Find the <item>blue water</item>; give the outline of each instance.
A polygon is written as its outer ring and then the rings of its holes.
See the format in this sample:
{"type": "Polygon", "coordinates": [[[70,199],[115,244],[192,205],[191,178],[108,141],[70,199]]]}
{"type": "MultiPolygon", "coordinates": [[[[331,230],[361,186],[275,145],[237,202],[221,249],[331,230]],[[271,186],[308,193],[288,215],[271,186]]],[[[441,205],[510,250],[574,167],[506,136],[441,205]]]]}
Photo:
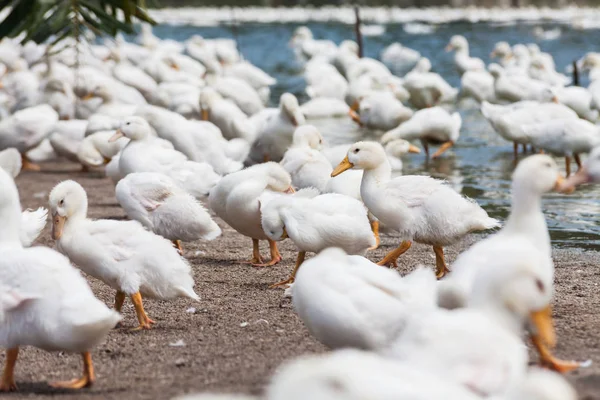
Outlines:
{"type": "MultiPolygon", "coordinates": [[[[512,144],[504,141],[495,133],[477,109],[472,107],[458,107],[463,119],[461,135],[456,147],[439,160],[425,163],[423,155],[405,157],[404,174],[425,173],[447,180],[457,190],[477,200],[493,216],[504,220],[510,207],[510,178],[514,165],[512,161],[512,144]]],[[[539,41],[532,33],[534,25],[522,22],[506,26],[483,23],[475,24],[459,22],[439,26],[431,35],[413,35],[406,33],[401,24],[387,25],[384,35],[364,38],[365,56],[377,58],[381,50],[390,43],[397,41],[420,52],[432,62],[434,72],[440,73],[452,86],[459,86],[460,80],[452,61],[452,55],[443,51],[451,35],[463,34],[470,43],[471,54],[490,63],[489,55],[495,43],[503,40],[511,43],[537,43],[542,50],[553,55],[559,72],[588,51],[600,51],[599,31],[576,31],[567,26],[561,26],[562,34],[559,39],[552,41],[539,41]]],[[[235,38],[244,57],[276,78],[279,82],[272,89],[272,101],[275,105],[280,94],[286,91],[296,94],[302,102],[306,100],[302,67],[295,59],[288,42],[297,24],[246,24],[239,26],[199,27],[161,25],[153,29],[158,37],[183,41],[196,33],[207,38],[224,37],[235,38]]],[[[587,186],[568,196],[556,194],[548,195],[543,203],[554,246],[587,249],[600,249],[600,187],[587,186]]],[[[349,142],[372,136],[372,132],[360,130],[349,122],[329,122],[318,124],[330,144],[349,142]]],[[[309,23],[308,27],[313,31],[315,38],[330,39],[337,43],[354,37],[353,26],[339,24],[309,23]]],[[[545,29],[556,28],[556,23],[540,25],[545,29]]],[[[564,170],[564,160],[558,159],[559,166],[564,170]]],[[[588,84],[584,76],[581,84],[588,84]]]]}

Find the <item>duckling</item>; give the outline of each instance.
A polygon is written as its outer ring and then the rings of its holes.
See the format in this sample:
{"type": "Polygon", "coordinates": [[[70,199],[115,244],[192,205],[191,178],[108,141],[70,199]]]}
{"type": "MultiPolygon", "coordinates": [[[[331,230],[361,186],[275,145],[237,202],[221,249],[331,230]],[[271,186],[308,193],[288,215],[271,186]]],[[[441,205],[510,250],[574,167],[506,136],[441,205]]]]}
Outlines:
{"type": "Polygon", "coordinates": [[[324,191],[333,169],[326,157],[320,151],[323,141],[321,134],[317,128],[312,125],[305,125],[297,128],[294,134],[293,144],[285,153],[281,163],[284,169],[290,173],[292,180],[292,185],[296,188],[300,189],[309,187],[313,187],[322,192],[324,191]]]}
{"type": "Polygon", "coordinates": [[[411,119],[394,129],[387,132],[381,139],[384,144],[393,139],[399,139],[411,140],[418,139],[421,141],[427,157],[429,157],[429,144],[436,144],[441,143],[440,148],[432,156],[434,159],[438,157],[455,144],[459,137],[462,120],[458,112],[451,114],[441,107],[434,107],[423,109],[416,112],[411,119]]]}
{"type": "Polygon", "coordinates": [[[0,381],[0,392],[16,391],[17,387],[14,378],[14,369],[21,346],[32,346],[49,351],[63,351],[81,353],[84,364],[84,374],[82,378],[64,382],[50,383],[54,388],[77,389],[93,385],[95,378],[90,350],[102,341],[121,318],[119,314],[109,309],[95,297],[87,282],[65,257],[51,249],[43,247],[23,249],[20,243],[20,212],[19,196],[13,180],[4,170],[0,169],[0,218],[2,225],[0,236],[0,271],[2,292],[0,296],[0,346],[6,348],[5,368],[0,381]]]}
{"type": "Polygon", "coordinates": [[[267,236],[261,226],[260,199],[282,193],[288,193],[293,192],[290,174],[278,164],[273,162],[268,162],[250,167],[230,174],[222,178],[210,192],[208,199],[209,207],[223,220],[234,229],[243,235],[252,238],[253,244],[253,257],[249,263],[255,266],[271,266],[280,262],[282,258],[278,251],[276,242],[267,236]],[[272,259],[267,263],[263,263],[259,248],[259,240],[268,240],[272,259]]]}
{"type": "Polygon", "coordinates": [[[270,240],[279,241],[289,237],[299,249],[296,265],[290,277],[271,286],[271,288],[293,283],[297,272],[305,258],[306,252],[313,252],[317,253],[328,247],[340,247],[350,254],[363,254],[371,247],[375,245],[375,240],[364,205],[360,201],[346,196],[333,193],[319,195],[318,190],[313,188],[302,190],[291,196],[283,196],[275,198],[261,205],[261,222],[263,230],[270,240]]]}
{"type": "Polygon", "coordinates": [[[137,221],[154,233],[172,241],[182,255],[183,251],[181,241],[189,242],[201,239],[212,240],[221,235],[221,229],[212,219],[204,207],[193,197],[181,188],[169,177],[160,173],[143,172],[129,174],[124,178],[120,180],[115,189],[116,198],[129,217],[137,221]]]}
{"type": "Polygon", "coordinates": [[[391,167],[385,156],[385,151],[379,143],[371,142],[356,142],[349,150],[346,157],[333,171],[332,178],[351,168],[364,170],[361,186],[361,196],[369,211],[386,226],[399,232],[403,240],[398,248],[388,253],[384,259],[380,261],[380,265],[396,265],[396,259],[410,248],[413,241],[432,245],[436,256],[436,277],[441,278],[449,271],[444,260],[443,247],[454,243],[468,233],[499,227],[498,221],[492,218],[475,202],[455,192],[441,181],[425,176],[402,176],[391,179],[391,167]]]}
{"type": "Polygon", "coordinates": [[[138,221],[91,220],[87,218],[87,194],[83,187],[74,181],[64,181],[55,186],[48,197],[52,218],[52,238],[57,241],[57,248],[86,273],[102,281],[118,291],[115,298],[115,309],[120,313],[126,296],[130,297],[134,305],[139,323],[136,330],[149,329],[154,322],[145,313],[141,296],[162,299],[170,299],[178,297],[185,297],[198,301],[199,297],[193,290],[194,283],[190,267],[186,260],[180,256],[168,240],[145,230],[138,221]]]}
{"type": "Polygon", "coordinates": [[[340,248],[328,248],[303,264],[292,287],[292,300],[294,309],[313,336],[331,349],[352,347],[367,350],[377,350],[389,345],[400,333],[405,326],[409,315],[431,311],[437,307],[436,279],[431,270],[421,268],[404,277],[393,271],[375,264],[361,256],[349,256],[340,248]]]}

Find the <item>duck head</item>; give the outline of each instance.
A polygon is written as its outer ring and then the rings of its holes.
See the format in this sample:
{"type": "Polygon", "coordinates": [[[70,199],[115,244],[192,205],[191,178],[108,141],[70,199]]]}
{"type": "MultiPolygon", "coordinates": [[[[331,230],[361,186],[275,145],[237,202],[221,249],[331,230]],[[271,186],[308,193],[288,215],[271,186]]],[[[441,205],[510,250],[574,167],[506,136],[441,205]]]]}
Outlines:
{"type": "Polygon", "coordinates": [[[344,159],[332,172],[331,176],[334,177],[349,169],[364,169],[366,170],[378,168],[382,163],[387,162],[385,151],[381,144],[374,142],[364,141],[366,142],[358,142],[353,144],[348,151],[347,155],[344,159]]]}
{"type": "Polygon", "coordinates": [[[488,260],[489,265],[479,270],[475,278],[468,300],[468,306],[484,311],[503,326],[517,334],[525,327],[542,342],[551,347],[555,345],[556,339],[551,314],[550,304],[553,292],[552,274],[547,271],[548,256],[543,254],[529,243],[516,240],[512,240],[501,248],[491,250],[491,255],[488,260]],[[508,249],[511,256],[507,258],[501,255],[506,255],[508,249]]]}
{"type": "Polygon", "coordinates": [[[468,47],[468,43],[465,37],[461,35],[455,35],[451,37],[450,41],[446,47],[445,49],[447,53],[448,52],[454,50],[458,50],[467,49],[468,47]]]}
{"type": "Polygon", "coordinates": [[[315,126],[311,125],[304,125],[299,127],[294,131],[293,140],[293,146],[307,146],[313,149],[318,150],[322,149],[323,139],[319,130],[315,126]]]}
{"type": "Polygon", "coordinates": [[[58,240],[62,237],[65,224],[70,220],[81,218],[85,218],[87,214],[87,206],[88,202],[86,193],[81,185],[74,181],[68,180],[60,183],[53,188],[49,196],[49,206],[52,219],[52,225],[51,234],[53,239],[58,240]]]}
{"type": "Polygon", "coordinates": [[[557,164],[550,156],[544,155],[533,155],[522,160],[518,165],[513,174],[513,178],[512,190],[518,192],[527,191],[532,192],[539,196],[552,191],[559,190],[562,186],[564,182],[563,176],[559,173],[557,164]]]}
{"type": "Polygon", "coordinates": [[[122,137],[126,137],[132,140],[143,140],[151,134],[151,130],[150,126],[147,121],[143,118],[138,116],[132,116],[124,119],[119,128],[115,133],[108,141],[110,142],[114,142],[122,137]]]}
{"type": "Polygon", "coordinates": [[[281,113],[287,116],[291,123],[295,126],[303,125],[305,122],[305,118],[301,111],[297,98],[293,94],[289,93],[283,93],[280,99],[280,109],[281,113]]]}

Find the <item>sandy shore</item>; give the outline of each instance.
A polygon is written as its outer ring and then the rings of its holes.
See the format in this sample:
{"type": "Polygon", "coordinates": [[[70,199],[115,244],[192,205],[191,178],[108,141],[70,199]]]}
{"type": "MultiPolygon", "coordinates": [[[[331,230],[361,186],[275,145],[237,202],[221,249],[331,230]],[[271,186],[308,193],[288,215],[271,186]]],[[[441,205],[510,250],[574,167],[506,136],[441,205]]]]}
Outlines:
{"type": "MultiPolygon", "coordinates": [[[[283,291],[267,289],[268,285],[287,277],[294,263],[296,254],[290,242],[284,242],[280,248],[285,261],[274,267],[254,268],[240,262],[251,258],[251,242],[217,220],[224,231],[223,236],[210,243],[197,242],[185,245],[185,255],[193,266],[197,292],[203,299],[195,304],[187,299],[169,302],[147,300],[145,305],[148,315],[158,322],[151,331],[133,333],[128,330],[136,326],[135,314],[130,303],[125,303],[123,328],[112,331],[104,344],[92,351],[98,381],[92,388],[75,393],[61,392],[48,388],[46,381],[70,379],[80,375],[81,363],[78,355],[49,353],[30,348],[22,349],[16,371],[16,380],[21,392],[0,397],[15,399],[36,398],[71,399],[166,399],[186,393],[202,391],[260,393],[277,366],[285,360],[301,354],[321,352],[327,350],[311,337],[293,310],[289,300],[282,300],[283,291]],[[181,340],[184,346],[171,346],[181,340]]],[[[558,249],[554,253],[556,268],[556,290],[554,309],[559,341],[555,352],[561,357],[593,361],[592,367],[568,375],[576,386],[581,399],[600,399],[600,373],[599,294],[600,258],[597,252],[558,249]]],[[[75,179],[88,190],[90,218],[124,219],[125,215],[116,202],[112,183],[100,173],[80,173],[76,165],[58,163],[44,165],[44,173],[23,173],[17,180],[23,208],[46,206],[48,193],[60,180],[75,179]]],[[[433,251],[424,246],[417,245],[399,259],[401,274],[411,270],[418,264],[434,265],[433,251]]],[[[92,290],[107,304],[112,304],[114,292],[99,281],[90,279],[92,290]]],[[[368,254],[369,259],[378,260],[397,243],[394,239],[383,237],[382,248],[368,254]]],[[[447,249],[448,260],[452,262],[458,253],[478,237],[474,236],[464,242],[447,249]]],[[[47,227],[39,241],[43,245],[54,246],[47,227]]],[[[265,242],[262,246],[264,256],[269,253],[265,242]]]]}

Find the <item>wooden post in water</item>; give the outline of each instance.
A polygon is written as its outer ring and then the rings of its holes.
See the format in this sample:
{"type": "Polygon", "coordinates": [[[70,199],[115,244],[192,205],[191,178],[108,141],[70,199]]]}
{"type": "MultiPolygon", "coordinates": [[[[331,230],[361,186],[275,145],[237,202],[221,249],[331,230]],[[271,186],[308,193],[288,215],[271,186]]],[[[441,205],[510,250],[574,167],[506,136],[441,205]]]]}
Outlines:
{"type": "Polygon", "coordinates": [[[580,82],[579,71],[577,63],[577,60],[576,60],[572,62],[573,68],[573,85],[576,86],[580,86],[580,82]]]}
{"type": "Polygon", "coordinates": [[[356,40],[358,47],[358,58],[362,58],[364,54],[363,51],[363,44],[361,30],[360,25],[361,27],[361,24],[360,13],[358,5],[354,7],[355,15],[355,28],[356,40]]]}

